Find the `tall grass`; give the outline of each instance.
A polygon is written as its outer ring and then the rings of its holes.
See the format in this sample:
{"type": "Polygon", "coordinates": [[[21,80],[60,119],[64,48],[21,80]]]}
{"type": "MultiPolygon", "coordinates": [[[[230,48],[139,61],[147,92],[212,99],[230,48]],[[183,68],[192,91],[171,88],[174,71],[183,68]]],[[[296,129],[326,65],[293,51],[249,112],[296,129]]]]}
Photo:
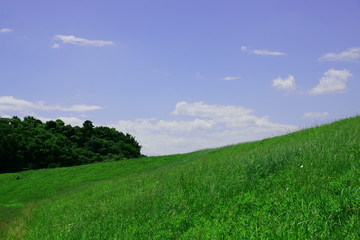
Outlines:
{"type": "Polygon", "coordinates": [[[34,171],[0,175],[0,208],[3,223],[1,232],[2,239],[359,239],[360,219],[360,117],[355,117],[330,124],[260,141],[185,154],[105,163],[76,167],[34,171]]]}

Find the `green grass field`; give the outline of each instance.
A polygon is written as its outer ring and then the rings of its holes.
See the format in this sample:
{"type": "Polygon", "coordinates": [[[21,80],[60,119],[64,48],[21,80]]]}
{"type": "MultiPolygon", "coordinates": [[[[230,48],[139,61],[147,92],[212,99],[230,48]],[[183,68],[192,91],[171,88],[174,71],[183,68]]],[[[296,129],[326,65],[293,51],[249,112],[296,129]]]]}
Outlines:
{"type": "Polygon", "coordinates": [[[66,168],[48,169],[0,175],[0,239],[47,239],[51,240],[66,239],[209,239],[360,239],[360,117],[355,117],[265,140],[184,154],[101,163],[66,168]]]}

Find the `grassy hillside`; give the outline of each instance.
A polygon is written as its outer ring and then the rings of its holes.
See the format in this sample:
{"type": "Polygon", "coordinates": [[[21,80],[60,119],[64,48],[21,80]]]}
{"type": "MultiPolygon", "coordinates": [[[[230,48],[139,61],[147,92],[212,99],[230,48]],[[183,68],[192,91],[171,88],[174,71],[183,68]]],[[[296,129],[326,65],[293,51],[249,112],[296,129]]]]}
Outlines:
{"type": "Polygon", "coordinates": [[[185,154],[94,164],[76,167],[29,171],[18,173],[0,175],[0,239],[162,239],[360,239],[360,117],[354,117],[333,123],[266,140],[185,154]]]}

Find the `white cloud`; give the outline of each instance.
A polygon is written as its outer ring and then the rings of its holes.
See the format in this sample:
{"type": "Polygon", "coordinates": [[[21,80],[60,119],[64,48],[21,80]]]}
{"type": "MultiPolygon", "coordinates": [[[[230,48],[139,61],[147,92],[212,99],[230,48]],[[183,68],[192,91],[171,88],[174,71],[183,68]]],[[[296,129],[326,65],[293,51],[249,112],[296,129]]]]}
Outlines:
{"type": "Polygon", "coordinates": [[[60,48],[60,44],[56,43],[52,45],[52,48],[60,48]]]}
{"type": "Polygon", "coordinates": [[[247,141],[251,141],[297,129],[297,127],[289,125],[275,123],[271,122],[267,116],[263,117],[258,117],[253,114],[254,110],[249,109],[239,106],[209,105],[202,102],[189,103],[185,102],[178,102],[172,114],[174,118],[183,117],[189,118],[189,120],[174,120],[144,119],[121,121],[111,125],[120,131],[127,132],[134,135],[143,147],[144,154],[155,155],[182,153],[206,148],[217,147],[247,141]]]}
{"type": "Polygon", "coordinates": [[[265,50],[254,50],[253,53],[257,55],[266,55],[277,56],[286,55],[286,53],[280,52],[271,51],[265,50]]]}
{"type": "Polygon", "coordinates": [[[153,118],[151,119],[139,119],[132,121],[122,121],[117,122],[125,129],[129,129],[138,131],[147,132],[160,131],[164,133],[185,132],[189,132],[206,130],[214,128],[214,122],[207,120],[197,119],[189,121],[181,121],[171,120],[173,121],[158,120],[153,118]]]}
{"type": "Polygon", "coordinates": [[[12,111],[27,112],[36,110],[47,111],[54,111],[77,112],[83,112],[102,109],[103,107],[99,106],[79,105],[73,105],[69,107],[59,106],[60,105],[51,106],[44,104],[46,103],[41,102],[37,102],[35,103],[28,101],[12,97],[13,96],[0,96],[0,111],[12,111]]]}
{"type": "Polygon", "coordinates": [[[241,46],[240,50],[241,48],[241,52],[242,51],[246,52],[249,47],[245,46],[241,46]]]}
{"type": "Polygon", "coordinates": [[[229,76],[222,78],[222,80],[229,81],[237,80],[241,78],[242,77],[236,76],[229,76]]]}
{"type": "Polygon", "coordinates": [[[86,121],[81,119],[80,119],[76,117],[65,117],[61,116],[55,119],[60,119],[64,121],[66,123],[64,124],[69,124],[73,126],[82,126],[84,121],[86,121]]]}
{"type": "Polygon", "coordinates": [[[323,94],[337,92],[343,92],[347,90],[346,81],[347,83],[348,78],[353,75],[347,70],[346,69],[342,70],[339,70],[331,69],[326,72],[325,72],[323,77],[319,80],[319,84],[315,87],[307,92],[310,94],[323,94]]]}
{"type": "Polygon", "coordinates": [[[329,53],[325,54],[317,60],[322,61],[334,61],[332,62],[341,61],[353,61],[359,59],[360,59],[360,48],[351,48],[339,53],[329,53]]]}
{"type": "Polygon", "coordinates": [[[57,35],[53,37],[55,38],[53,39],[61,41],[64,44],[70,44],[84,46],[95,46],[100,47],[108,45],[112,45],[115,44],[111,41],[97,40],[90,40],[83,38],[79,38],[72,35],[57,35]]]}
{"type": "Polygon", "coordinates": [[[276,89],[281,90],[292,90],[296,88],[296,85],[294,76],[290,75],[288,77],[283,79],[284,78],[279,77],[273,80],[272,84],[276,89]]]}
{"type": "Polygon", "coordinates": [[[2,28],[1,30],[0,28],[0,33],[8,33],[14,31],[12,29],[6,28],[2,28]]]}
{"type": "Polygon", "coordinates": [[[249,48],[251,47],[243,46],[241,46],[241,51],[246,52],[253,54],[259,55],[270,56],[279,56],[286,55],[286,53],[282,52],[275,51],[271,51],[263,49],[257,49],[253,50],[249,48]]]}
{"type": "Polygon", "coordinates": [[[12,118],[12,116],[4,114],[1,112],[0,113],[0,117],[3,118],[12,118]]]}
{"type": "Polygon", "coordinates": [[[325,118],[329,116],[329,113],[327,112],[308,112],[304,113],[304,114],[302,118],[307,119],[314,119],[325,118]]]}

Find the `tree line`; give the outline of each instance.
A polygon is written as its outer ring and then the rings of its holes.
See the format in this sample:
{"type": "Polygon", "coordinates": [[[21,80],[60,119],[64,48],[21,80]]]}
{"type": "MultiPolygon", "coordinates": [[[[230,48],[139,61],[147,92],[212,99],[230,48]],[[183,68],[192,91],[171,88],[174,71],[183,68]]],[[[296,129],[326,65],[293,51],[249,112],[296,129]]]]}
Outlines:
{"type": "Polygon", "coordinates": [[[94,127],[93,123],[89,120],[84,121],[83,127],[67,125],[60,119],[44,122],[29,115],[22,120],[18,117],[8,118],[0,118],[0,173],[23,171],[21,170],[48,168],[61,167],[79,165],[110,160],[119,160],[142,157],[141,147],[134,137],[129,134],[125,134],[116,130],[117,129],[102,126],[94,127]]]}

